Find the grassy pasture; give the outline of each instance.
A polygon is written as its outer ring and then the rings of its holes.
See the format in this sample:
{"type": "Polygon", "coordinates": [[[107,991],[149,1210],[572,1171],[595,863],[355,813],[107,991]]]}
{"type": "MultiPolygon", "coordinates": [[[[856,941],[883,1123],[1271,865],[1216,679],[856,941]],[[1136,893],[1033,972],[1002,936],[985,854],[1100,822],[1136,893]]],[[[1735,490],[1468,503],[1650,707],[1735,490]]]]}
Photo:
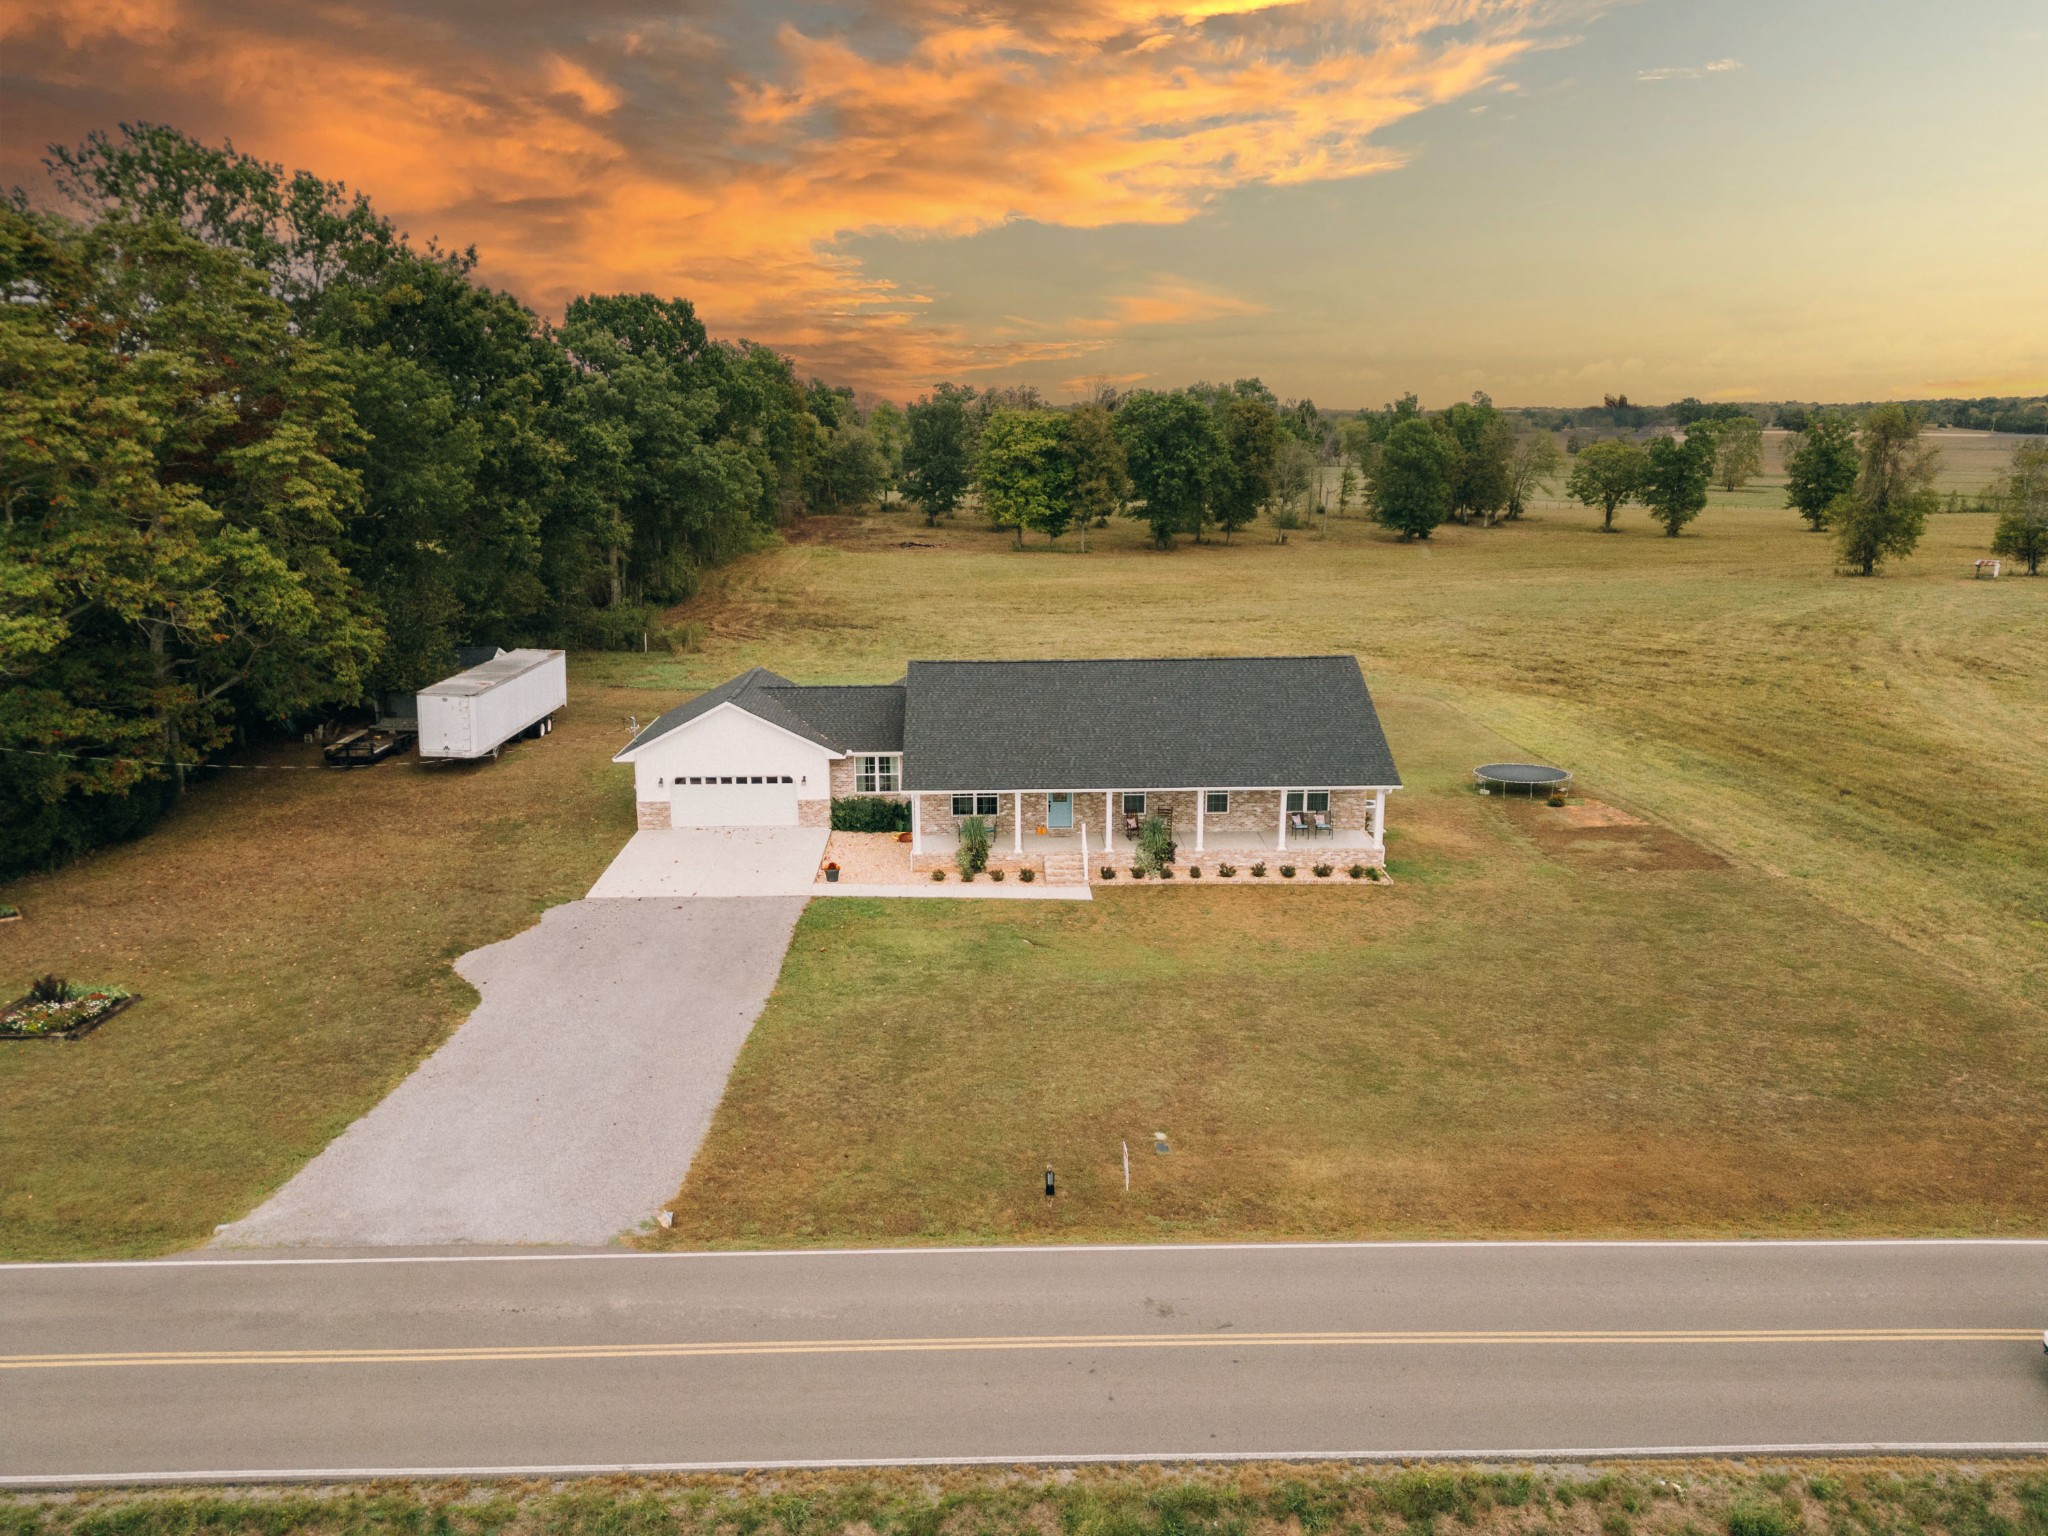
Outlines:
{"type": "Polygon", "coordinates": [[[1877,582],[1833,576],[1830,546],[1784,514],[1718,505],[1677,541],[1642,527],[1604,537],[1585,513],[1549,512],[1523,528],[1446,530],[1427,546],[1401,546],[1339,521],[1331,536],[1146,553],[1132,528],[1105,531],[1087,558],[968,529],[927,530],[901,515],[837,524],[733,575],[703,608],[708,653],[652,670],[703,684],[755,659],[808,679],[886,679],[910,656],[1344,650],[1363,657],[1411,785],[1394,811],[1396,889],[1371,895],[1132,889],[1078,909],[814,907],[677,1209],[670,1243],[1334,1233],[2040,1230],[2027,1190],[2048,1156],[2041,1077],[2048,967],[2048,682],[2015,637],[2048,633],[2048,584],[1969,580],[1986,519],[1940,518],[1917,559],[1877,582]],[[1541,809],[1479,801],[1465,786],[1471,763],[1523,751],[1580,768],[1585,788],[1652,819],[1635,846],[1560,834],[1541,809]],[[1119,1142],[1180,1137],[1170,1160],[1140,1156],[1129,1198],[1121,1190],[1119,1142]],[[1061,1166],[1067,1197],[1047,1212],[1036,1179],[1046,1158],[1061,1166]]]}
{"type": "MultiPolygon", "coordinates": [[[[149,838],[0,890],[30,918],[0,930],[0,978],[10,995],[43,969],[137,987],[145,1001],[84,1042],[0,1046],[0,1253],[23,1258],[159,1252],[190,1245],[261,1198],[431,1051],[472,1001],[447,962],[584,890],[632,828],[626,775],[606,762],[625,724],[756,661],[806,681],[888,681],[907,657],[1350,651],[1363,658],[1411,783],[1392,813],[1398,886],[1373,893],[1125,891],[1086,910],[815,906],[680,1209],[677,1240],[719,1242],[1041,1231],[1043,1213],[1013,1185],[1056,1156],[1082,1232],[2037,1230],[2048,965],[2048,582],[1967,580],[1989,519],[1937,518],[1920,555],[1879,581],[1844,580],[1791,516],[1717,499],[1683,540],[1658,538],[1638,513],[1609,538],[1578,508],[1404,547],[1344,519],[1330,533],[1150,552],[1132,523],[1092,535],[1088,557],[958,525],[931,531],[907,513],[817,522],[720,577],[689,613],[706,638],[693,655],[578,657],[564,727],[488,768],[222,774],[149,838]],[[1463,792],[1463,773],[1508,746],[1579,768],[1586,789],[1651,818],[1652,830],[1603,843],[1463,792]],[[1104,1205],[1108,1135],[1174,1133],[1137,1206],[1104,1205]]],[[[258,760],[307,764],[297,747],[258,760]]]]}

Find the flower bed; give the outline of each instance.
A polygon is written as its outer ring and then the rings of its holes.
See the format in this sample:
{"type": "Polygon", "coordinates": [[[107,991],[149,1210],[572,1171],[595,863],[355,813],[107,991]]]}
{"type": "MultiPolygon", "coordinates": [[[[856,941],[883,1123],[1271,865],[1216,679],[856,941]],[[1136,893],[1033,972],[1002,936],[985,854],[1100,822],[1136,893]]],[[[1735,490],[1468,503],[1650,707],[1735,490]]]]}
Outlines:
{"type": "Polygon", "coordinates": [[[0,1039],[34,1040],[41,1039],[78,1039],[138,999],[135,995],[120,987],[87,987],[66,985],[62,999],[41,999],[33,992],[0,1011],[0,1039]]]}

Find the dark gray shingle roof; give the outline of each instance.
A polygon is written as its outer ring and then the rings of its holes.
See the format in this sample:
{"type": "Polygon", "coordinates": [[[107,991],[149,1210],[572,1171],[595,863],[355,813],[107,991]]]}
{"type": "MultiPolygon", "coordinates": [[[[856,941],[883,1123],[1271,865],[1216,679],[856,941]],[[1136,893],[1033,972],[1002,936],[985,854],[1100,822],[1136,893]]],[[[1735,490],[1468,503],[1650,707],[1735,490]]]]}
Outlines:
{"type": "Polygon", "coordinates": [[[903,775],[908,789],[951,790],[1242,787],[1394,786],[1401,782],[1358,663],[1352,656],[910,663],[907,678],[903,775]]]}
{"type": "Polygon", "coordinates": [[[902,684],[804,687],[763,668],[756,667],[661,715],[640,732],[619,755],[637,749],[728,701],[789,731],[837,751],[901,751],[904,713],[902,684]]]}
{"type": "MultiPolygon", "coordinates": [[[[788,680],[764,668],[756,667],[698,695],[685,703],[664,713],[640,731],[618,756],[624,755],[662,736],[727,701],[740,702],[751,710],[754,703],[741,697],[763,686],[792,686],[788,680]]],[[[778,717],[775,723],[784,724],[778,717]]],[[[803,734],[812,735],[807,729],[803,734]]]]}
{"type": "Polygon", "coordinates": [[[882,685],[764,687],[759,693],[810,725],[813,738],[844,751],[893,752],[902,751],[905,713],[905,690],[902,684],[882,685]]]}

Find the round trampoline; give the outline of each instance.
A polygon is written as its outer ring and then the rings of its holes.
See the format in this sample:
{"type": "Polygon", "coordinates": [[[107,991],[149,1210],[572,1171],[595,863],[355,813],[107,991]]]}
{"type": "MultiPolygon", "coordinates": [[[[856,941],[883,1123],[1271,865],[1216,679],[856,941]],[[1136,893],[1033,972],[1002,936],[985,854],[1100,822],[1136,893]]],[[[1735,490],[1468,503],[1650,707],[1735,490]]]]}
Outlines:
{"type": "Polygon", "coordinates": [[[1559,791],[1569,786],[1573,777],[1570,771],[1548,765],[1507,763],[1481,765],[1473,771],[1483,793],[1508,793],[1518,789],[1530,795],[1559,791]]]}

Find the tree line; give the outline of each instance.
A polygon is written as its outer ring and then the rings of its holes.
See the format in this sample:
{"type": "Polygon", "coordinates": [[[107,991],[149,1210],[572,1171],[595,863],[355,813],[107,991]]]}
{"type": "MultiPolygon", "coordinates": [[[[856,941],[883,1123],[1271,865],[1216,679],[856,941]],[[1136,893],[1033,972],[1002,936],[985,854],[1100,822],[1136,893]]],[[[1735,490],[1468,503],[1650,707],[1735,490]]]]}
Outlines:
{"type": "Polygon", "coordinates": [[[134,125],[52,153],[46,164],[65,213],[38,210],[18,188],[0,207],[0,595],[0,878],[149,826],[190,771],[240,739],[447,675],[459,644],[639,646],[706,569],[753,546],[782,520],[843,496],[852,392],[801,379],[788,359],[761,345],[713,340],[688,301],[643,294],[586,294],[569,303],[558,326],[476,279],[476,253],[411,242],[357,192],[156,126],[134,125]]]}

